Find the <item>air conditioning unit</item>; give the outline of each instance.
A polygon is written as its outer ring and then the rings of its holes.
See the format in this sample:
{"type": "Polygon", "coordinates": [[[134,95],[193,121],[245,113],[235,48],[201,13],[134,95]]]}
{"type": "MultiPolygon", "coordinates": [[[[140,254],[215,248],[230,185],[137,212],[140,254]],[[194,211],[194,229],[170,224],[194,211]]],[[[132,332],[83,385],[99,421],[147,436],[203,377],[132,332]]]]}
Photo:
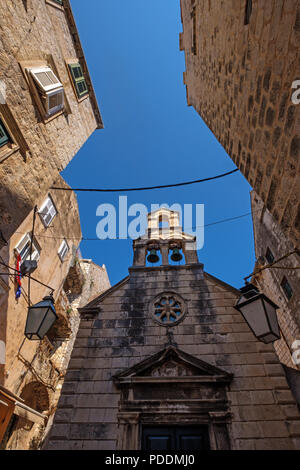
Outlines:
{"type": "Polygon", "coordinates": [[[64,108],[64,92],[63,88],[60,88],[46,94],[46,110],[48,115],[51,115],[56,113],[60,111],[64,108]]]}
{"type": "Polygon", "coordinates": [[[49,67],[45,66],[46,67],[40,67],[28,69],[28,73],[33,77],[34,81],[37,86],[39,94],[48,117],[60,111],[64,108],[64,90],[62,84],[57,77],[49,67]]]}

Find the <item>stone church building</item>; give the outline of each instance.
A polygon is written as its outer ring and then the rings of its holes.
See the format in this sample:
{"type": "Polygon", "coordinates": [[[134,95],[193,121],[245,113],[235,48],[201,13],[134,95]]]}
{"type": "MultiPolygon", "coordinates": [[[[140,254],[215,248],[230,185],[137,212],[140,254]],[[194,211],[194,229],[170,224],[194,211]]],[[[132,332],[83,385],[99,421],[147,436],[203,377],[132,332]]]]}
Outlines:
{"type": "Polygon", "coordinates": [[[44,448],[50,450],[174,450],[190,451],[205,449],[217,450],[296,449],[300,447],[300,414],[272,344],[267,345],[257,340],[242,316],[234,307],[240,295],[239,291],[204,271],[204,266],[198,261],[195,238],[181,231],[178,213],[162,209],[148,215],[148,233],[133,243],[134,261],[127,277],[80,309],[81,323],[52,429],[44,448]]]}
{"type": "Polygon", "coordinates": [[[300,75],[299,47],[300,41],[300,0],[288,0],[180,0],[182,28],[180,35],[180,49],[184,51],[186,68],[183,79],[186,89],[187,105],[193,106],[254,190],[252,201],[256,256],[257,260],[255,270],[260,269],[288,255],[276,268],[264,270],[261,275],[255,277],[256,284],[280,306],[280,325],[282,332],[282,340],[276,348],[280,361],[294,368],[293,347],[299,339],[299,283],[297,270],[285,268],[299,265],[299,254],[300,228],[300,109],[298,97],[298,87],[300,75]]]}

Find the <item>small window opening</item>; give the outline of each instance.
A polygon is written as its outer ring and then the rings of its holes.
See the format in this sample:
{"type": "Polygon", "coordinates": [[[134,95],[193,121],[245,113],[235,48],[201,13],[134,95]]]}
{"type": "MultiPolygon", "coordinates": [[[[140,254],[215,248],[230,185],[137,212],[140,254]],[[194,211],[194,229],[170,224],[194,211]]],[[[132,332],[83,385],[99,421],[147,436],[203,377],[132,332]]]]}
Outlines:
{"type": "Polygon", "coordinates": [[[10,136],[6,129],[5,125],[4,124],[0,118],[0,147],[4,146],[10,142],[11,142],[10,136]]]}
{"type": "Polygon", "coordinates": [[[273,264],[275,260],[275,258],[271,250],[268,247],[266,254],[266,259],[268,263],[269,264],[273,264]]]}
{"type": "Polygon", "coordinates": [[[252,0],[247,0],[246,2],[245,15],[245,19],[244,24],[247,25],[250,23],[250,20],[252,12],[252,0]]]}
{"type": "Polygon", "coordinates": [[[192,10],[191,16],[192,20],[192,53],[195,55],[197,55],[197,21],[196,8],[195,6],[192,10]]]}
{"type": "Polygon", "coordinates": [[[289,282],[285,276],[282,281],[281,286],[288,300],[290,300],[292,298],[293,294],[293,290],[289,282]]]}

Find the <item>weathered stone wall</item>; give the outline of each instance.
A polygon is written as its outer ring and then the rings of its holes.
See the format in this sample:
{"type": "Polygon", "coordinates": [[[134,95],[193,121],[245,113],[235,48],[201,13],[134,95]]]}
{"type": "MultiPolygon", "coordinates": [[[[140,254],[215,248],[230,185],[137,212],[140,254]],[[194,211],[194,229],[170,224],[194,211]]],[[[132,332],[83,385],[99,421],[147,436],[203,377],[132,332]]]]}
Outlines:
{"type": "MultiPolygon", "coordinates": [[[[85,259],[80,259],[79,263],[83,273],[85,280],[82,292],[79,299],[73,299],[72,305],[76,304],[76,308],[82,307],[92,300],[92,299],[101,294],[110,288],[111,286],[105,264],[104,266],[99,266],[91,260],[85,259]]],[[[72,298],[69,299],[72,300],[72,298]]]]}
{"type": "Polygon", "coordinates": [[[10,116],[9,122],[14,121],[10,130],[12,135],[18,145],[8,158],[0,161],[0,227],[7,241],[33,207],[40,196],[46,194],[60,171],[64,169],[95,129],[103,126],[76,29],[69,18],[71,14],[68,1],[65,2],[65,9],[61,9],[57,4],[40,0],[23,1],[19,0],[1,0],[0,5],[0,78],[4,83],[6,91],[6,104],[0,104],[0,117],[10,116]],[[65,113],[57,116],[47,123],[43,122],[20,65],[26,61],[43,61],[49,65],[54,64],[58,76],[64,87],[66,100],[65,113]],[[66,61],[71,60],[76,62],[79,58],[84,67],[90,93],[85,99],[78,101],[69,76],[66,61]]]}
{"type": "MultiPolygon", "coordinates": [[[[299,412],[289,389],[281,366],[272,345],[265,345],[256,339],[240,314],[234,308],[239,292],[204,272],[201,264],[180,267],[136,268],[130,269],[130,276],[81,310],[82,318],[51,434],[46,449],[116,449],[119,430],[118,419],[120,393],[114,384],[112,377],[156,353],[171,344],[189,354],[234,375],[233,381],[228,387],[229,411],[231,416],[230,433],[231,449],[292,449],[300,445],[299,412]],[[181,295],[186,302],[187,312],[182,322],[172,327],[161,326],[153,319],[151,305],[157,295],[166,291],[181,295]]],[[[189,411],[165,402],[165,412],[176,418],[176,411],[183,420],[189,411]]]]}
{"type": "MultiPolygon", "coordinates": [[[[264,270],[255,275],[254,280],[262,291],[277,304],[280,308],[277,313],[280,326],[282,333],[282,339],[274,344],[276,351],[281,362],[290,367],[297,368],[291,356],[297,348],[293,349],[293,343],[300,340],[300,317],[299,313],[300,301],[300,274],[299,270],[293,268],[299,267],[299,255],[293,254],[276,264],[274,268],[264,270]],[[293,295],[291,299],[288,299],[281,286],[284,276],[287,279],[293,290],[293,295]]],[[[279,226],[270,213],[264,206],[262,201],[257,194],[253,191],[251,195],[253,217],[255,244],[256,257],[258,261],[256,267],[258,271],[269,264],[266,258],[268,248],[274,257],[274,261],[279,259],[284,255],[292,252],[293,248],[292,243],[288,240],[279,226]]]]}
{"type": "Polygon", "coordinates": [[[71,355],[77,335],[80,323],[80,316],[78,310],[79,307],[84,305],[97,294],[104,292],[111,287],[105,266],[98,266],[90,260],[81,259],[81,255],[78,249],[78,251],[73,265],[70,269],[63,289],[68,293],[62,292],[65,298],[65,304],[63,307],[70,325],[70,336],[64,341],[62,341],[58,348],[51,357],[51,360],[61,372],[63,376],[55,388],[55,395],[52,400],[52,407],[45,431],[39,440],[39,445],[46,439],[51,429],[57,405],[61,392],[71,355]]]}
{"type": "MultiPolygon", "coordinates": [[[[35,231],[35,238],[41,249],[40,257],[37,269],[32,276],[41,282],[55,289],[54,298],[58,298],[69,269],[73,254],[73,247],[77,248],[81,240],[81,232],[77,202],[75,193],[66,191],[56,192],[52,191],[51,196],[57,210],[57,214],[49,227],[45,228],[39,215],[36,216],[35,231]],[[58,255],[59,248],[64,238],[68,243],[70,250],[63,264],[58,255]]],[[[15,298],[15,277],[1,276],[2,281],[6,284],[9,290],[7,294],[7,310],[2,310],[0,314],[4,327],[1,331],[0,336],[6,343],[6,360],[4,385],[12,391],[17,394],[21,385],[17,383],[22,380],[23,364],[17,361],[16,353],[23,340],[27,313],[28,291],[28,278],[22,278],[22,295],[18,301],[15,298]]],[[[33,217],[33,212],[30,213],[11,238],[9,245],[0,251],[1,261],[14,268],[16,267],[16,256],[14,250],[24,236],[32,231],[33,217]]],[[[49,294],[49,289],[31,280],[31,299],[32,304],[39,302],[45,295],[49,294]]],[[[29,363],[36,352],[37,343],[27,341],[22,351],[29,363]]],[[[60,176],[56,181],[58,185],[69,187],[60,176]]],[[[47,196],[47,195],[37,201],[39,209],[47,196]]],[[[7,272],[5,267],[1,265],[1,272],[7,272]]]]}
{"type": "MultiPolygon", "coordinates": [[[[78,307],[87,303],[92,298],[108,289],[110,284],[105,266],[99,267],[90,260],[83,260],[77,247],[81,239],[81,233],[76,195],[72,192],[58,192],[52,191],[51,195],[58,213],[46,230],[39,216],[37,216],[35,228],[35,237],[41,248],[41,256],[38,262],[38,269],[34,272],[33,277],[55,289],[55,307],[59,318],[42,342],[25,340],[24,332],[27,314],[27,279],[22,280],[23,292],[21,297],[17,302],[15,295],[14,277],[0,276],[1,283],[6,287],[0,293],[0,302],[2,306],[0,313],[0,338],[6,345],[5,364],[0,365],[0,385],[4,385],[9,391],[25,399],[25,403],[48,418],[46,427],[20,419],[12,427],[9,438],[5,444],[6,449],[23,450],[38,449],[50,430],[80,322],[78,307]],[[63,238],[67,240],[70,250],[64,262],[60,261],[57,253],[63,238]],[[38,408],[40,404],[35,401],[35,392],[38,387],[38,393],[45,397],[44,409],[38,408]]],[[[21,225],[11,239],[9,247],[3,248],[0,252],[0,259],[14,268],[15,262],[14,249],[24,234],[31,231],[33,216],[32,212],[21,225]]],[[[31,280],[31,302],[36,303],[48,294],[49,290],[31,280]]],[[[69,187],[60,176],[55,183],[60,186],[69,187]]],[[[1,266],[1,272],[5,272],[5,268],[1,266]]],[[[41,198],[40,205],[45,200],[41,198]]]]}
{"type": "MultiPolygon", "coordinates": [[[[59,387],[70,357],[71,349],[68,345],[68,337],[60,338],[57,344],[49,342],[46,337],[42,342],[27,340],[24,335],[28,304],[28,278],[22,278],[22,296],[16,301],[15,294],[16,289],[14,277],[0,275],[1,281],[5,287],[0,295],[0,302],[2,307],[0,313],[0,340],[4,341],[6,348],[5,364],[0,366],[1,370],[0,384],[5,386],[10,392],[20,396],[27,387],[36,382],[44,387],[44,393],[48,396],[49,406],[44,412],[48,415],[53,414],[59,395],[59,387]]],[[[52,192],[51,196],[57,210],[57,214],[49,227],[45,228],[39,215],[37,214],[35,226],[35,237],[41,249],[40,257],[37,269],[32,276],[41,282],[55,289],[54,295],[61,331],[72,330],[72,321],[68,317],[67,310],[69,306],[67,298],[62,290],[73,256],[74,251],[81,241],[81,232],[76,195],[72,192],[52,192]],[[67,240],[70,250],[62,264],[58,255],[58,251],[64,237],[67,240]]],[[[16,258],[14,250],[25,234],[31,232],[33,221],[33,212],[31,212],[11,238],[8,246],[0,249],[0,261],[12,267],[16,267],[16,258]]],[[[26,449],[37,430],[36,425],[28,433],[28,423],[24,423],[12,438],[8,448],[19,449],[26,449]]],[[[42,300],[44,296],[49,294],[49,289],[31,280],[30,299],[33,304],[42,300]]],[[[56,181],[59,186],[69,188],[60,175],[56,181]]],[[[47,196],[46,195],[37,201],[39,209],[47,196]]],[[[9,272],[5,267],[1,266],[1,273],[9,272]]]]}
{"type": "Polygon", "coordinates": [[[300,78],[299,46],[300,36],[300,0],[253,0],[253,7],[249,25],[245,25],[246,0],[181,0],[181,8],[183,28],[180,38],[180,47],[185,50],[186,66],[184,81],[187,87],[187,100],[197,111],[266,205],[287,236],[298,246],[300,237],[300,174],[299,170],[300,128],[300,105],[296,106],[292,102],[292,83],[300,78]]]}

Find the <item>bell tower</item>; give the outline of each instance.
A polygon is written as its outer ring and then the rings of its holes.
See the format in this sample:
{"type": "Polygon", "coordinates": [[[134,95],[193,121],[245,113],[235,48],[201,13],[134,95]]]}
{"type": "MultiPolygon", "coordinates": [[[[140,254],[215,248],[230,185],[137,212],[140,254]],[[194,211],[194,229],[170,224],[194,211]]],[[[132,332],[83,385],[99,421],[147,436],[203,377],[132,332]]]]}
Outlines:
{"type": "Polygon", "coordinates": [[[186,265],[195,264],[199,264],[196,245],[196,237],[188,234],[184,233],[180,224],[180,213],[166,208],[161,208],[148,214],[148,219],[147,230],[144,236],[141,237],[133,242],[134,258],[133,267],[148,267],[147,262],[152,266],[166,266],[170,265],[170,254],[171,259],[174,263],[184,261],[186,265]],[[161,264],[159,264],[160,260],[159,254],[161,254],[161,264]]]}

